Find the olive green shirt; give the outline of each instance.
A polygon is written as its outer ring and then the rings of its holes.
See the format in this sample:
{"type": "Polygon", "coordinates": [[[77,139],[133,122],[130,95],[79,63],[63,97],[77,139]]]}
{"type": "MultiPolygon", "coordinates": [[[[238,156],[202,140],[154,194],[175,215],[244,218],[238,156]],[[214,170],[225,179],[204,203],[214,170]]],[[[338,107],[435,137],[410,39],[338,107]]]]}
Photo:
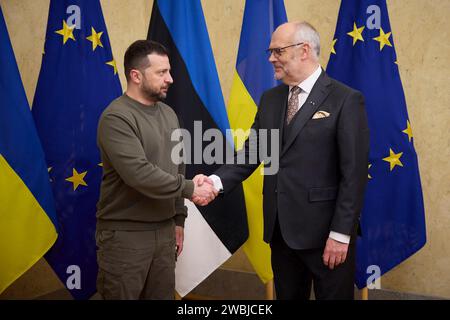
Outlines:
{"type": "Polygon", "coordinates": [[[184,198],[191,198],[194,188],[194,183],[184,178],[184,165],[176,165],[171,158],[172,147],[179,141],[171,141],[171,133],[179,127],[177,116],[170,107],[161,102],[148,106],[142,104],[124,94],[112,102],[105,110],[100,118],[97,135],[97,143],[100,150],[103,167],[103,174],[100,193],[100,198],[97,204],[97,230],[153,230],[173,221],[179,226],[184,226],[184,221],[187,215],[187,209],[184,205],[184,198]]]}

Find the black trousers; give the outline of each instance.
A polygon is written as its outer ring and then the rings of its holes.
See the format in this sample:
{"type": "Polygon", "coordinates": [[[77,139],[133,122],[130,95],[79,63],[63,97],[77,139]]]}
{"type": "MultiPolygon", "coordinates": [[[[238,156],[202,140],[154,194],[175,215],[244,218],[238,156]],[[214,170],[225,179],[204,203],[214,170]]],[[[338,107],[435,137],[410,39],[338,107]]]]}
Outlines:
{"type": "Polygon", "coordinates": [[[270,244],[272,252],[271,258],[274,277],[274,281],[277,299],[282,300],[307,300],[310,298],[312,283],[314,288],[315,298],[318,300],[354,300],[355,254],[355,244],[350,244],[345,262],[331,270],[324,265],[322,257],[324,248],[300,250],[296,250],[289,247],[284,240],[277,221],[275,227],[274,233],[270,244]]]}

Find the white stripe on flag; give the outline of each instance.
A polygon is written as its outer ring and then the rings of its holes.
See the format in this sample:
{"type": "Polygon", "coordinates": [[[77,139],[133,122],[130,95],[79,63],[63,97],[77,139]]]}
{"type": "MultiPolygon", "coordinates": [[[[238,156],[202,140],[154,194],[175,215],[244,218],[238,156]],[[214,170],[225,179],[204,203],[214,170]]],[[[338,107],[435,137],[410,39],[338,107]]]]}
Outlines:
{"type": "Polygon", "coordinates": [[[184,243],[183,250],[177,261],[175,270],[176,280],[176,290],[182,298],[191,291],[206,278],[216,269],[231,257],[231,254],[216,235],[204,218],[196,206],[190,200],[185,200],[185,204],[188,209],[188,217],[185,222],[184,239],[184,243]]]}

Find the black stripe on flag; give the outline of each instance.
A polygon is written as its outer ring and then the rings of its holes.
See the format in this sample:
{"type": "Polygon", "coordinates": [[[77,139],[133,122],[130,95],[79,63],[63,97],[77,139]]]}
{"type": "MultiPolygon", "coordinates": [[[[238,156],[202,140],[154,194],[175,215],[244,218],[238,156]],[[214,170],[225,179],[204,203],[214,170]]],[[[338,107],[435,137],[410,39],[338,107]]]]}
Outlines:
{"type": "MultiPolygon", "coordinates": [[[[161,15],[156,0],[153,5],[152,14],[147,39],[159,42],[165,46],[170,52],[169,56],[171,67],[171,72],[174,82],[170,88],[165,102],[174,109],[179,119],[181,127],[187,129],[193,137],[191,145],[191,154],[193,159],[194,143],[194,121],[201,121],[203,132],[211,128],[219,129],[218,127],[205,107],[199,97],[191,82],[186,65],[180,53],[175,45],[170,33],[161,15]]],[[[219,197],[209,205],[204,207],[198,207],[202,215],[230,253],[234,253],[248,238],[248,228],[244,197],[242,185],[240,185],[230,193],[223,197],[219,197]]],[[[191,164],[186,166],[186,177],[191,178],[200,172],[206,175],[211,174],[221,166],[214,163],[210,165],[204,164],[202,159],[202,164],[191,164]]],[[[198,67],[208,68],[207,64],[198,67]]],[[[203,143],[202,149],[208,143],[203,143]]],[[[195,44],[193,44],[193,50],[195,50],[195,44]]]]}

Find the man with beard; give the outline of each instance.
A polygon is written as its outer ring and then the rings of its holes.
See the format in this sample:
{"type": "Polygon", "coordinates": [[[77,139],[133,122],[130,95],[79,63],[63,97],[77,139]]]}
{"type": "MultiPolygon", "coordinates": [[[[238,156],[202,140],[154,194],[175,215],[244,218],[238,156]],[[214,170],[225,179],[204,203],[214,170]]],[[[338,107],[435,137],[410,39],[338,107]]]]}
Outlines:
{"type": "Polygon", "coordinates": [[[184,166],[175,164],[171,157],[171,150],[178,141],[171,141],[171,132],[179,127],[177,116],[171,108],[160,101],[166,97],[169,86],[173,83],[167,51],[160,43],[146,40],[137,40],[127,49],[124,59],[125,74],[127,79],[127,90],[123,95],[112,102],[104,111],[99,121],[97,142],[101,153],[103,172],[99,201],[97,205],[97,225],[96,236],[99,271],[97,279],[97,289],[103,299],[173,299],[175,283],[175,259],[183,250],[184,223],[187,213],[183,198],[194,199],[200,204],[211,200],[218,194],[210,184],[198,186],[192,181],[184,178],[184,166]]]}

